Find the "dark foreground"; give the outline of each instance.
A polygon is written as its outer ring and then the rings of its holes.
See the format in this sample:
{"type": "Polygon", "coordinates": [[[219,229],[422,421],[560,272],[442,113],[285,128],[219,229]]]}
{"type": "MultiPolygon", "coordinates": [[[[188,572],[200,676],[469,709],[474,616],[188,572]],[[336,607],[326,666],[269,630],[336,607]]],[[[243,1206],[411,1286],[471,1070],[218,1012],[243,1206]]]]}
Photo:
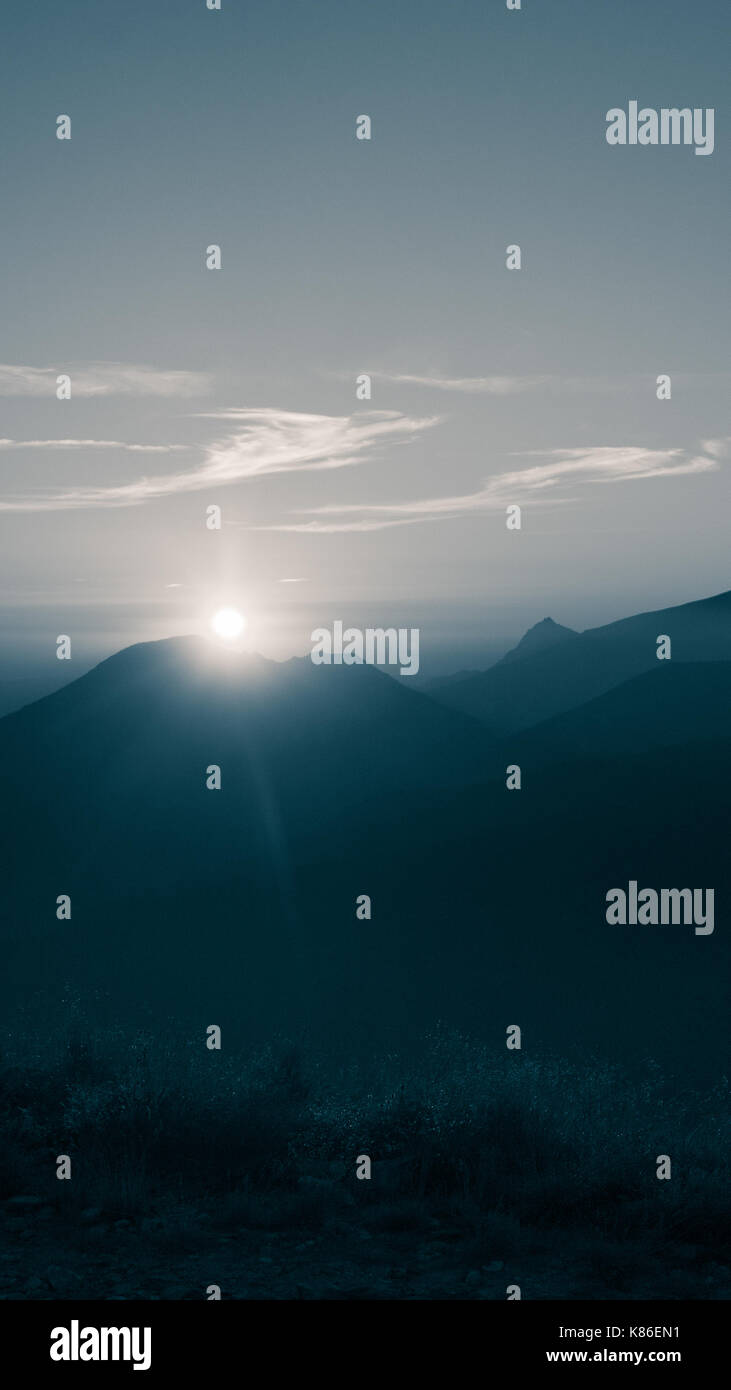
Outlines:
{"type": "Polygon", "coordinates": [[[207,1299],[216,1284],[224,1299],[506,1300],[516,1284],[523,1299],[725,1299],[731,1294],[720,1116],[727,1112],[723,1088],[705,1095],[677,1088],[652,1065],[632,1080],[614,1069],[504,1053],[437,1029],[415,1061],[392,1056],[339,1068],[287,1043],[233,1057],[182,1039],[86,1031],[78,1018],[66,1036],[40,1050],[32,1034],[6,1036],[0,1079],[2,1158],[0,1169],[0,1299],[207,1299]],[[671,1180],[658,1181],[655,1162],[662,1153],[672,1158],[671,1180]],[[371,1180],[356,1178],[357,1159],[367,1154],[373,1163],[371,1180]],[[56,1178],[57,1157],[71,1158],[71,1180],[56,1178]]]}

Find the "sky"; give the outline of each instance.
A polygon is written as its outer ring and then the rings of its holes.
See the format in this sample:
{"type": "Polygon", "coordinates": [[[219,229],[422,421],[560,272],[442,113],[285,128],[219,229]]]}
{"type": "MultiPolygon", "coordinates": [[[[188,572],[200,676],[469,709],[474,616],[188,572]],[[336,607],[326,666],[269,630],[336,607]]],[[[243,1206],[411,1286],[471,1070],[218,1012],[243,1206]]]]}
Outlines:
{"type": "Polygon", "coordinates": [[[311,629],[328,624],[419,626],[423,677],[487,663],[546,615],[577,629],[728,589],[729,419],[728,293],[729,147],[726,106],[729,18],[727,0],[527,0],[513,12],[501,0],[223,1],[220,13],[198,0],[39,0],[5,9],[0,64],[3,199],[0,322],[0,578],[2,590],[0,713],[42,693],[127,644],[206,629],[213,610],[229,603],[248,615],[250,645],[277,660],[309,650],[311,629]],[[715,150],[703,158],[688,146],[608,146],[606,112],[633,99],[642,106],[715,108],[715,150]],[[73,662],[56,662],[56,635],[72,635],[73,662]],[[521,531],[506,529],[506,506],[522,507],[521,531]],[[671,375],[671,400],[657,400],[657,375],[671,375]],[[371,375],[372,399],[356,399],[356,378],[371,375]],[[71,400],[56,399],[57,375],[71,376],[71,400]],[[206,247],[221,246],[221,270],[206,269],[206,247]],[[71,140],[56,139],[57,116],[71,117],[71,140]],[[521,246],[521,270],[505,268],[509,245],[521,246]],[[206,528],[209,505],[221,506],[221,530],[206,528]],[[356,119],[371,118],[371,140],[356,139],[356,119]]]}

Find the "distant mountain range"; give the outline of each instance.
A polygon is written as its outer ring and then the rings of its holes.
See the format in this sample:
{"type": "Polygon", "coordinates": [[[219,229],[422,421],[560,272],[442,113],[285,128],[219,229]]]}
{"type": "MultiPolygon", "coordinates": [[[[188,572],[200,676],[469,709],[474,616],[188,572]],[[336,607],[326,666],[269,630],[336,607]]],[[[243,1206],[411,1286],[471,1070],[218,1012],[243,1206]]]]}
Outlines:
{"type": "Polygon", "coordinates": [[[494,668],[424,694],[370,666],[316,667],[306,658],[276,664],[187,637],[129,647],[57,692],[1,720],[4,971],[0,1002],[57,994],[62,982],[120,1019],[138,1008],[221,1023],[260,1039],[274,1030],[306,1029],[335,1046],[371,1048],[377,1036],[403,1042],[440,1019],[503,1043],[507,1024],[524,1026],[526,1045],[595,1051],[606,1059],[655,1055],[706,1081],[726,1067],[725,1020],[730,882],[727,819],[731,766],[731,593],[576,634],[544,619],[494,668]],[[716,931],[702,940],[685,927],[617,928],[605,921],[605,892],[633,878],[656,887],[715,887],[716,931]],[[71,921],[56,919],[57,895],[72,897],[71,921]],[[672,660],[656,660],[657,636],[671,636],[672,660]],[[507,790],[506,768],[521,765],[522,790],[507,790]],[[373,919],[356,918],[356,897],[371,896],[373,919]],[[205,787],[210,765],[221,768],[221,790],[205,787]]]}
{"type": "Polygon", "coordinates": [[[638,675],[658,668],[656,638],[667,634],[672,640],[672,663],[731,661],[731,590],[711,598],[628,618],[576,634],[547,620],[530,630],[515,649],[488,670],[441,681],[432,696],[445,706],[483,721],[492,730],[513,730],[527,727],[567,710],[575,708],[638,675]]]}

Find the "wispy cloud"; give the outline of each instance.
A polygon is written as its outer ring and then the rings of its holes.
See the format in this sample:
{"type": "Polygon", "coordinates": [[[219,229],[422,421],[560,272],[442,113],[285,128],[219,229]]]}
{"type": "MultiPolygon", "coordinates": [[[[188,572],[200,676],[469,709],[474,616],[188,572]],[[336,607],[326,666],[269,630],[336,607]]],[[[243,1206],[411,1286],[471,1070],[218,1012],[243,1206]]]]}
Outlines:
{"type": "MultiPolygon", "coordinates": [[[[372,369],[369,374],[377,381],[429,390],[477,396],[507,397],[534,392],[555,395],[610,395],[620,393],[624,395],[633,390],[646,391],[655,384],[656,378],[650,374],[625,373],[603,374],[511,373],[453,377],[437,370],[420,373],[402,373],[372,369]]],[[[676,384],[695,385],[713,381],[728,382],[729,373],[689,373],[673,372],[673,380],[676,384]]],[[[339,371],[335,374],[342,379],[355,379],[358,373],[353,370],[347,373],[339,371]]]]}
{"type": "Polygon", "coordinates": [[[55,366],[42,368],[20,365],[0,364],[0,396],[55,397],[57,375],[65,374],[71,378],[72,397],[85,397],[125,395],[144,397],[196,397],[206,394],[210,389],[211,381],[208,374],[197,372],[158,369],[147,365],[109,362],[73,363],[58,362],[55,366]]]}
{"type": "Polygon", "coordinates": [[[16,450],[27,449],[40,450],[75,451],[84,449],[99,450],[118,450],[135,453],[162,454],[187,450],[189,446],[177,444],[164,444],[160,445],[131,443],[119,441],[86,439],[82,440],[67,439],[16,440],[7,438],[0,438],[0,450],[16,450]]]}
{"type": "Polygon", "coordinates": [[[332,416],[287,412],[275,408],[263,409],[248,408],[221,411],[201,417],[229,422],[238,427],[225,438],[209,446],[203,467],[208,480],[236,481],[241,478],[295,471],[316,471],[342,468],[359,462],[364,454],[372,454],[378,445],[414,435],[437,424],[437,417],[417,418],[404,415],[397,411],[368,411],[349,416],[332,416]]]}
{"type": "Polygon", "coordinates": [[[425,375],[402,373],[377,372],[372,374],[379,378],[393,383],[411,385],[451,392],[467,394],[484,394],[498,396],[511,395],[529,391],[545,385],[553,379],[548,375],[492,375],[488,376],[451,378],[437,374],[425,375]]]}
{"type": "Polygon", "coordinates": [[[452,393],[480,396],[505,397],[535,392],[547,391],[551,394],[601,394],[624,393],[634,385],[641,385],[644,390],[647,384],[635,375],[574,375],[551,373],[507,373],[476,376],[451,377],[437,371],[425,373],[397,373],[386,371],[371,371],[375,379],[393,384],[452,393]]]}
{"type": "Polygon", "coordinates": [[[206,446],[201,463],[188,470],[138,479],[124,485],[100,487],[74,487],[0,501],[0,510],[18,512],[63,510],[104,506],[114,507],[133,506],[182,493],[220,487],[261,476],[298,471],[332,470],[350,466],[375,455],[377,450],[398,440],[408,440],[437,422],[435,417],[413,418],[394,411],[367,411],[344,417],[295,413],[274,408],[222,410],[202,417],[225,422],[233,427],[225,436],[206,446]]]}
{"type": "Polygon", "coordinates": [[[717,459],[726,457],[731,451],[731,436],[701,440],[701,446],[704,452],[717,459]]]}
{"type": "Polygon", "coordinates": [[[575,499],[565,488],[570,486],[678,476],[718,470],[716,458],[690,454],[680,448],[656,450],[635,446],[593,446],[591,447],[534,451],[513,457],[539,457],[547,461],[532,466],[504,471],[486,479],[480,489],[471,493],[391,503],[333,504],[318,508],[310,508],[301,514],[324,519],[282,524],[259,529],[310,533],[363,532],[456,518],[477,513],[501,510],[511,504],[533,503],[558,505],[575,499]]]}

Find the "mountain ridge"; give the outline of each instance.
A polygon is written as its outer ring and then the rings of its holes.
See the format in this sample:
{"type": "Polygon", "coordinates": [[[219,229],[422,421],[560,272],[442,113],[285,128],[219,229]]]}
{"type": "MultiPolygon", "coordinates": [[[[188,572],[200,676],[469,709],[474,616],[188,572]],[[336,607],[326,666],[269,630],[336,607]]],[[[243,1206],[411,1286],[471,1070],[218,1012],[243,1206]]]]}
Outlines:
{"type": "Polygon", "coordinates": [[[546,617],[530,627],[516,645],[505,654],[495,665],[507,664],[519,660],[538,651],[552,649],[556,646],[579,635],[576,631],[557,623],[550,617],[546,617]]]}
{"type": "Polygon", "coordinates": [[[507,732],[530,726],[581,705],[630,678],[654,667],[657,660],[656,638],[667,633],[672,639],[672,660],[698,662],[731,659],[731,590],[720,594],[663,609],[644,612],[591,629],[542,650],[525,654],[520,660],[502,660],[485,671],[440,686],[431,697],[450,708],[482,720],[491,730],[507,732]]]}
{"type": "MultiPolygon", "coordinates": [[[[314,666],[306,657],[272,664],[185,638],[125,648],[61,690],[1,720],[4,969],[0,998],[24,998],[29,986],[55,999],[61,981],[124,1018],[137,1007],[222,1020],[226,1031],[246,1028],[255,1042],[305,1027],[332,1040],[403,1038],[441,1019],[504,1046],[504,1027],[517,1019],[530,1047],[595,1048],[606,1058],[661,1055],[686,1072],[724,1066],[722,985],[729,942],[720,920],[728,894],[724,815],[731,769],[731,739],[724,734],[731,663],[659,663],[557,723],[496,741],[481,724],[374,668],[314,666]],[[634,878],[651,885],[714,885],[719,927],[707,940],[682,927],[622,932],[606,924],[605,894],[634,878]],[[505,771],[516,759],[523,769],[522,790],[508,790],[505,771]],[[59,894],[71,899],[71,919],[57,919],[59,894]],[[359,896],[368,894],[370,916],[357,916],[359,896]],[[221,771],[220,787],[208,785],[211,765],[221,771]],[[669,733],[683,744],[656,746],[669,733]]],[[[502,680],[516,677],[576,650],[580,637],[503,667],[502,680]]]]}

